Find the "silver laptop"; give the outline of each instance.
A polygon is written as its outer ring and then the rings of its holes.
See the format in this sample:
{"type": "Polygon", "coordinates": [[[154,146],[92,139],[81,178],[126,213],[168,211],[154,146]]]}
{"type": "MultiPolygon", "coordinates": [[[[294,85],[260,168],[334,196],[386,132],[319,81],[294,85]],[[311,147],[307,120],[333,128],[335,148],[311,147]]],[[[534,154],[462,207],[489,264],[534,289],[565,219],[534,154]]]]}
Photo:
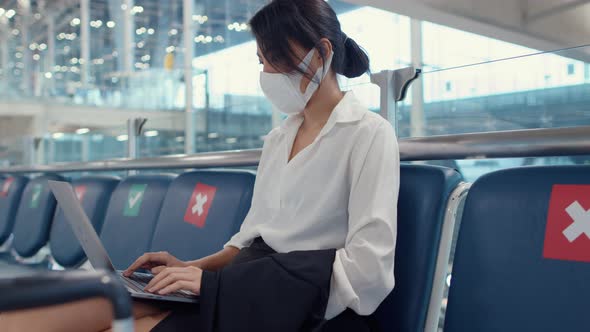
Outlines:
{"type": "Polygon", "coordinates": [[[136,272],[132,276],[128,277],[123,276],[121,271],[116,271],[109,257],[96,232],[78,199],[72,187],[69,183],[60,181],[48,181],[49,186],[53,193],[67,220],[71,226],[75,235],[79,241],[93,268],[99,270],[105,270],[113,272],[120,276],[132,297],[138,298],[193,303],[198,302],[198,296],[191,292],[183,290],[164,296],[147,292],[144,288],[154,276],[150,274],[136,272]]]}

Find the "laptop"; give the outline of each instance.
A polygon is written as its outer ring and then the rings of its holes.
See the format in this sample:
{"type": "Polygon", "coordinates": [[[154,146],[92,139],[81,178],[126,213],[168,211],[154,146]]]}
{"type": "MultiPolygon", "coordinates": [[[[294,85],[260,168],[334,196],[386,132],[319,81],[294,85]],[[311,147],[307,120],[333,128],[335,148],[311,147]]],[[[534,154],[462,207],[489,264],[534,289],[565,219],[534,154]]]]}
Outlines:
{"type": "Polygon", "coordinates": [[[94,269],[110,271],[120,276],[131,296],[135,298],[192,303],[199,303],[198,296],[190,291],[181,290],[164,296],[143,291],[145,287],[153,277],[153,274],[135,272],[132,276],[128,277],[123,276],[122,271],[116,271],[107,253],[75,193],[70,183],[61,181],[49,181],[47,182],[73,231],[87,256],[89,261],[94,269]]]}

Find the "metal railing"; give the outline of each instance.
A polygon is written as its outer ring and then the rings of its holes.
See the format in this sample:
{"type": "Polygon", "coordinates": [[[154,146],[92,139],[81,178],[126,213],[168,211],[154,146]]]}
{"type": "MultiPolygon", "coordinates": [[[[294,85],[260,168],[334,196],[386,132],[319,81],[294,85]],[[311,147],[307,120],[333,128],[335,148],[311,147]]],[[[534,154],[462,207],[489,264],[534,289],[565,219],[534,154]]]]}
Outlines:
{"type": "MultiPolygon", "coordinates": [[[[436,136],[419,138],[399,139],[400,157],[402,161],[450,160],[496,158],[590,155],[590,126],[564,128],[520,130],[484,133],[436,136]]],[[[248,150],[228,151],[187,155],[173,155],[158,157],[134,159],[126,158],[79,163],[58,163],[49,165],[19,166],[0,168],[0,173],[30,173],[139,170],[154,169],[180,169],[201,168],[257,166],[261,155],[262,149],[248,150]]]]}

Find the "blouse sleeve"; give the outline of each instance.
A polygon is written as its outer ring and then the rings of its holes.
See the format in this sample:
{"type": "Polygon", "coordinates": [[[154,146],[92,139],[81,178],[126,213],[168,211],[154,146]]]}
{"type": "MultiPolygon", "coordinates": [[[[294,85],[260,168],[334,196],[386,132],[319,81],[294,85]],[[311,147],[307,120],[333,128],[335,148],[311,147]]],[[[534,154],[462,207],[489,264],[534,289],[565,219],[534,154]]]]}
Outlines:
{"type": "Polygon", "coordinates": [[[379,305],[394,287],[393,269],[397,226],[397,202],[399,187],[399,150],[393,129],[389,123],[381,121],[368,147],[353,153],[351,170],[352,178],[348,209],[348,232],[344,248],[337,250],[333,268],[329,301],[325,317],[329,320],[342,312],[349,307],[361,316],[373,313],[379,305]]]}

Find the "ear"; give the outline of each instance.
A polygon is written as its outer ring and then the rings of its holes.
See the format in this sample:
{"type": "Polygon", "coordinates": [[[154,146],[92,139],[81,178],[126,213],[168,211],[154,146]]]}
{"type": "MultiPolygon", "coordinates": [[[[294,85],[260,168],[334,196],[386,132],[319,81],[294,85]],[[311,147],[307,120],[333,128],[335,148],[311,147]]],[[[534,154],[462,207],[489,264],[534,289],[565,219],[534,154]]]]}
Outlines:
{"type": "MultiPolygon", "coordinates": [[[[318,48],[320,48],[323,52],[323,53],[326,57],[333,51],[333,47],[331,42],[327,38],[323,38],[319,40],[318,48]]],[[[317,54],[317,56],[320,60],[321,59],[321,55],[319,54],[317,54]]]]}

